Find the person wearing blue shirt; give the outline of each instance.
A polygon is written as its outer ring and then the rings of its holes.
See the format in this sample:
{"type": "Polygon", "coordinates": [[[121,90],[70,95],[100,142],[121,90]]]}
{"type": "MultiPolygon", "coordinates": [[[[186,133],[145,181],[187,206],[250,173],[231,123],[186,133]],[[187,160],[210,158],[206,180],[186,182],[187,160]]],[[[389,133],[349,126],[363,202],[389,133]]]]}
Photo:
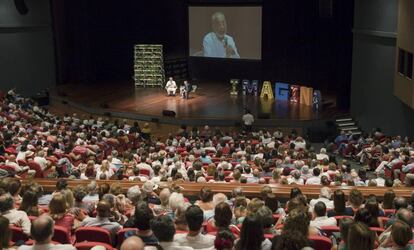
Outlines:
{"type": "Polygon", "coordinates": [[[215,12],[211,17],[212,25],[212,29],[213,31],[206,34],[203,40],[203,56],[206,57],[231,58],[240,58],[233,38],[226,34],[227,30],[227,26],[226,19],[223,13],[219,12],[215,12]]]}

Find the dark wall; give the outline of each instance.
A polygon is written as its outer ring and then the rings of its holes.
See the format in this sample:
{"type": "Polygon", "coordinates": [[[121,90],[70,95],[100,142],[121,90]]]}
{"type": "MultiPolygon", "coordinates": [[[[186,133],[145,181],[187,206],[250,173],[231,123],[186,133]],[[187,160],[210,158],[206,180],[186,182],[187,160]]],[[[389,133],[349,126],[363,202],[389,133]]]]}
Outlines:
{"type": "Polygon", "coordinates": [[[395,67],[397,22],[398,18],[398,0],[356,0],[355,5],[354,34],[352,80],[351,93],[351,112],[364,130],[368,131],[375,127],[382,128],[384,132],[392,134],[399,134],[413,136],[414,118],[414,111],[397,99],[393,94],[393,87],[395,67]]]}
{"type": "MultiPolygon", "coordinates": [[[[262,61],[233,61],[199,58],[190,58],[189,63],[189,74],[194,79],[221,81],[225,82],[234,77],[300,83],[318,88],[325,92],[340,92],[339,107],[347,107],[349,103],[349,96],[352,42],[353,0],[333,0],[333,18],[319,18],[319,0],[272,0],[252,1],[237,1],[242,4],[260,3],[263,7],[263,32],[262,61]]],[[[163,43],[166,57],[188,57],[188,34],[187,5],[192,4],[207,4],[227,3],[238,4],[233,1],[202,1],[170,0],[166,1],[158,0],[147,1],[123,0],[121,5],[108,0],[53,0],[58,44],[59,70],[59,82],[85,82],[89,84],[93,82],[131,80],[133,57],[132,51],[134,43],[163,43]]]]}
{"type": "Polygon", "coordinates": [[[13,0],[1,0],[0,6],[0,89],[5,90],[16,87],[18,92],[24,95],[33,95],[44,89],[55,86],[54,47],[49,0],[26,0],[28,13],[23,15],[17,10],[13,0]]]}
{"type": "Polygon", "coordinates": [[[170,57],[183,56],[187,42],[184,31],[187,29],[186,20],[185,2],[180,0],[171,0],[167,1],[157,0],[146,1],[124,0],[118,3],[108,0],[54,0],[53,9],[55,24],[55,31],[57,39],[59,83],[76,82],[91,84],[105,81],[111,82],[131,80],[133,72],[133,45],[139,43],[160,43],[164,45],[165,54],[170,57]]]}

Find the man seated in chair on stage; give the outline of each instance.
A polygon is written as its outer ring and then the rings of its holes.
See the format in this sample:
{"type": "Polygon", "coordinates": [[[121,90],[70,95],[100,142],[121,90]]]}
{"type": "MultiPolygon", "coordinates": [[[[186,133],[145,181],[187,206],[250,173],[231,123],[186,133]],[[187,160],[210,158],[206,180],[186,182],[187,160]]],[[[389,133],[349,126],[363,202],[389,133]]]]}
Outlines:
{"type": "Polygon", "coordinates": [[[182,98],[185,99],[189,99],[189,94],[191,90],[191,86],[187,80],[185,80],[183,85],[180,86],[180,93],[182,98]]]}
{"type": "Polygon", "coordinates": [[[176,95],[177,86],[175,81],[174,81],[172,77],[170,77],[168,82],[166,84],[165,88],[167,91],[168,95],[176,95]]]}

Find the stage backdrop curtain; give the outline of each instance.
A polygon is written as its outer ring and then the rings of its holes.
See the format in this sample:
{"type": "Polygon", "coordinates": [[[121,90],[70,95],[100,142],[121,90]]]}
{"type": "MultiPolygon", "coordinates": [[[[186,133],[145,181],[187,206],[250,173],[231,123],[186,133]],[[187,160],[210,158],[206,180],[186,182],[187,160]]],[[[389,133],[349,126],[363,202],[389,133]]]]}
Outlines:
{"type": "Polygon", "coordinates": [[[313,88],[307,87],[303,87],[303,85],[300,89],[300,103],[305,105],[310,106],[312,105],[313,92],[313,88]]]}

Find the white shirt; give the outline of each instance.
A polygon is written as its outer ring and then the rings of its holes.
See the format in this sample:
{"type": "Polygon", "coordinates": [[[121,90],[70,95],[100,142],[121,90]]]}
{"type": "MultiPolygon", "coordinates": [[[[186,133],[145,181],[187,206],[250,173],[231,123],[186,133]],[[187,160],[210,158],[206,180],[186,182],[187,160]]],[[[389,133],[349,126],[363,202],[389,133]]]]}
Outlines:
{"type": "Polygon", "coordinates": [[[243,121],[245,125],[249,126],[253,124],[254,120],[254,118],[252,114],[248,113],[246,114],[244,114],[242,118],[243,121]]]}
{"type": "Polygon", "coordinates": [[[313,199],[309,202],[310,208],[308,209],[312,212],[314,207],[316,203],[320,201],[324,203],[325,203],[327,211],[329,209],[333,209],[334,207],[333,201],[323,197],[321,197],[317,199],[313,199]]]}
{"type": "Polygon", "coordinates": [[[174,237],[174,241],[179,243],[182,246],[188,246],[193,248],[194,249],[203,249],[214,248],[214,244],[215,236],[206,234],[207,235],[199,234],[195,236],[188,236],[188,234],[176,234],[174,237]]]}
{"type": "Polygon", "coordinates": [[[20,250],[76,250],[76,249],[73,245],[69,244],[54,244],[51,243],[47,244],[43,244],[39,245],[37,244],[28,246],[24,245],[21,246],[17,249],[20,250]]]}
{"type": "Polygon", "coordinates": [[[334,217],[320,216],[322,217],[317,217],[313,220],[310,222],[310,226],[316,227],[319,228],[322,226],[337,226],[337,222],[335,218],[334,217]]]}
{"type": "Polygon", "coordinates": [[[224,39],[223,40],[219,40],[217,36],[214,32],[209,32],[211,33],[206,34],[203,40],[203,56],[206,57],[214,57],[223,58],[227,57],[226,52],[225,45],[226,45],[232,48],[235,54],[230,56],[232,58],[240,58],[240,55],[239,55],[234,41],[232,37],[228,35],[224,35],[224,39]]]}
{"type": "Polygon", "coordinates": [[[170,88],[177,88],[176,83],[174,80],[169,80],[166,84],[165,88],[167,89],[170,88]]]}
{"type": "Polygon", "coordinates": [[[309,178],[306,181],[306,185],[319,185],[321,184],[321,180],[319,176],[313,176],[309,178]]]}
{"type": "Polygon", "coordinates": [[[26,212],[15,209],[12,209],[2,214],[1,215],[8,219],[10,224],[13,225],[17,224],[21,225],[22,229],[25,234],[30,235],[30,233],[31,223],[29,218],[26,213],[26,212]]]}
{"type": "Polygon", "coordinates": [[[43,157],[36,156],[34,159],[34,163],[35,162],[40,165],[41,169],[44,170],[46,169],[48,161],[43,157]]]}

